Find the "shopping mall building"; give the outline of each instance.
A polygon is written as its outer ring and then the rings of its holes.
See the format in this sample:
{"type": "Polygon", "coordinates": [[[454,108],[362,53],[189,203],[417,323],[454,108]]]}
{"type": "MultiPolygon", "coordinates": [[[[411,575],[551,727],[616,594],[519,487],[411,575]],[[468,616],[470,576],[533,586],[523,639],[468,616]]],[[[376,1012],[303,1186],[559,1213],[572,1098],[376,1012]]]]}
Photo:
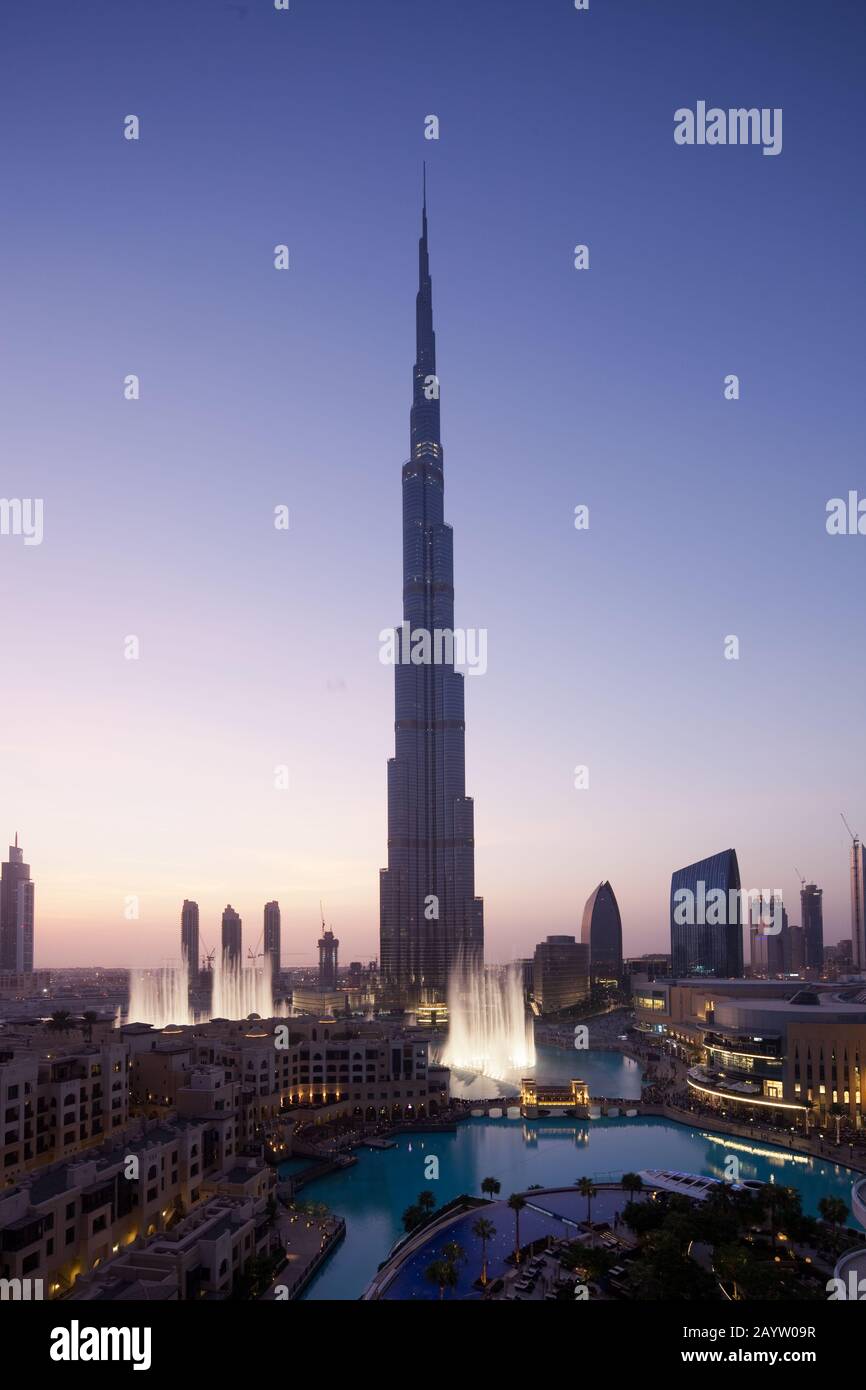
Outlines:
{"type": "Polygon", "coordinates": [[[843,986],[786,981],[703,979],[646,980],[636,976],[632,984],[636,1029],[690,1064],[686,1082],[698,1100],[726,1108],[739,1107],[755,1116],[777,1112],[777,1119],[790,1114],[791,1123],[828,1125],[841,1115],[860,1127],[862,1111],[861,1067],[866,1066],[866,988],[862,985],[843,986]]]}

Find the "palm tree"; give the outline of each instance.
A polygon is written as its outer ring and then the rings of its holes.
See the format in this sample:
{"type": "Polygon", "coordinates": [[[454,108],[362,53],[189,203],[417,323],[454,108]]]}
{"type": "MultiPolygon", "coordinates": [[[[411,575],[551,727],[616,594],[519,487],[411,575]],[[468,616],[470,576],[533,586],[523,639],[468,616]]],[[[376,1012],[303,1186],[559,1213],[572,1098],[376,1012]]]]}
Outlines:
{"type": "Polygon", "coordinates": [[[621,1184],[622,1188],[631,1195],[632,1200],[636,1193],[642,1192],[644,1186],[643,1181],[639,1174],[632,1172],[622,1174],[621,1184]]]}
{"type": "Polygon", "coordinates": [[[777,1226],[787,1221],[795,1220],[801,1215],[801,1201],[799,1192],[795,1189],[771,1183],[765,1183],[760,1192],[760,1196],[769,1209],[769,1218],[771,1226],[771,1243],[775,1250],[777,1240],[777,1226]]]}
{"type": "Polygon", "coordinates": [[[448,1263],[453,1265],[456,1269],[462,1264],[466,1262],[466,1254],[462,1247],[456,1241],[450,1241],[444,1246],[442,1252],[442,1256],[448,1263]]]}
{"type": "Polygon", "coordinates": [[[436,1199],[432,1192],[428,1189],[419,1194],[417,1200],[416,1205],[425,1215],[431,1212],[436,1206],[436,1199]]]}
{"type": "Polygon", "coordinates": [[[94,1023],[99,1022],[99,1014],[94,1011],[85,1011],[82,1016],[82,1021],[84,1028],[86,1041],[89,1043],[92,1039],[92,1031],[94,1023]]]}
{"type": "Polygon", "coordinates": [[[839,1226],[846,1220],[848,1213],[848,1207],[842,1199],[837,1197],[822,1197],[818,1203],[818,1210],[823,1221],[831,1224],[835,1238],[839,1226]]]}
{"type": "Polygon", "coordinates": [[[596,1194],[596,1188],[594,1187],[591,1179],[587,1177],[583,1177],[578,1180],[577,1185],[579,1193],[587,1198],[587,1224],[591,1226],[591,1202],[596,1194]]]}
{"type": "Polygon", "coordinates": [[[734,1244],[723,1246],[713,1254],[713,1269],[719,1278],[730,1282],[732,1286],[732,1296],[737,1301],[740,1297],[738,1283],[742,1281],[750,1267],[750,1259],[749,1254],[743,1246],[734,1244]]]}
{"type": "Polygon", "coordinates": [[[518,1193],[514,1193],[509,1196],[507,1203],[508,1207],[514,1211],[515,1215],[515,1263],[519,1265],[520,1261],[520,1235],[519,1224],[520,1212],[525,1208],[526,1204],[525,1198],[518,1193]]]}
{"type": "Polygon", "coordinates": [[[423,1219],[423,1214],[417,1205],[413,1204],[406,1208],[403,1213],[401,1218],[405,1231],[408,1233],[415,1229],[423,1219]]]}
{"type": "Polygon", "coordinates": [[[491,1198],[499,1194],[501,1190],[501,1183],[494,1177],[485,1177],[481,1183],[481,1189],[482,1193],[488,1194],[491,1198]]]}
{"type": "Polygon", "coordinates": [[[57,1032],[65,1032],[69,1031],[71,1018],[71,1013],[67,1010],[60,1010],[53,1012],[47,1026],[49,1030],[57,1032]]]}
{"type": "Polygon", "coordinates": [[[836,1139],[838,1145],[840,1141],[840,1121],[845,1112],[839,1104],[833,1104],[830,1108],[829,1114],[835,1119],[836,1139]]]}
{"type": "Polygon", "coordinates": [[[457,1281],[457,1270],[455,1266],[443,1257],[432,1262],[425,1271],[425,1277],[428,1281],[437,1285],[439,1290],[439,1299],[443,1299],[446,1288],[455,1288],[457,1281]]]}
{"type": "Polygon", "coordinates": [[[479,1216],[472,1225],[471,1230],[473,1235],[482,1242],[482,1258],[481,1283],[485,1287],[488,1281],[487,1268],[487,1242],[492,1239],[496,1232],[493,1223],[483,1216],[479,1216]]]}

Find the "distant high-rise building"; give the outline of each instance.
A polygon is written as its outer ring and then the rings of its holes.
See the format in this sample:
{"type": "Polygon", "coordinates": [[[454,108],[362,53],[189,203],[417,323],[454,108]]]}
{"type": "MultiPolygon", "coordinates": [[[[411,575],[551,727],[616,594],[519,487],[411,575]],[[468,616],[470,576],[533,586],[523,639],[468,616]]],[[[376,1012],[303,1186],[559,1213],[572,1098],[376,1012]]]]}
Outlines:
{"type": "Polygon", "coordinates": [[[616,898],[609,882],[604,880],[589,897],[584,907],[581,929],[581,942],[589,947],[591,980],[596,981],[620,981],[623,973],[622,942],[622,927],[620,914],[616,898]]]}
{"type": "Polygon", "coordinates": [[[319,991],[334,991],[337,987],[339,941],[331,929],[324,929],[322,937],[318,940],[319,956],[319,991]]]}
{"type": "Polygon", "coordinates": [[[573,936],[555,935],[536,945],[533,966],[533,994],[541,1014],[551,1014],[572,1006],[588,996],[590,985],[590,946],[576,941],[573,936]]]}
{"type": "Polygon", "coordinates": [[[196,902],[184,899],[181,916],[181,954],[187,965],[190,977],[197,975],[199,968],[199,908],[196,902]]]}
{"type": "Polygon", "coordinates": [[[750,964],[752,976],[774,979],[786,973],[786,967],[790,954],[789,926],[787,912],[779,898],[772,894],[765,899],[762,894],[749,903],[750,964]]]}
{"type": "Polygon", "coordinates": [[[16,832],[14,845],[9,847],[9,860],[3,863],[0,873],[0,968],[20,974],[33,972],[34,952],[34,902],[35,886],[30,877],[30,866],[23,862],[23,850],[18,845],[18,836],[16,832]]]}
{"type": "Polygon", "coordinates": [[[222,915],[222,948],[223,958],[226,963],[242,965],[242,922],[240,916],[231,905],[227,905],[222,915]]]}
{"type": "Polygon", "coordinates": [[[806,968],[806,954],[805,933],[802,927],[792,924],[788,929],[784,950],[784,974],[794,975],[803,974],[806,968]]]}
{"type": "Polygon", "coordinates": [[[852,942],[852,966],[855,973],[866,972],[866,852],[858,836],[854,836],[850,853],[850,871],[852,942]]]}
{"type": "Polygon", "coordinates": [[[805,967],[819,971],[823,969],[824,956],[822,890],[814,884],[804,884],[801,889],[800,897],[801,903],[801,919],[804,935],[805,967]]]}
{"type": "Polygon", "coordinates": [[[740,898],[740,875],[735,849],[729,849],[674,872],[671,882],[671,948],[673,976],[707,975],[722,978],[740,978],[743,974],[742,912],[740,898]]]}
{"type": "Polygon", "coordinates": [[[272,974],[275,981],[281,966],[281,917],[279,904],[276,900],[265,904],[264,911],[264,944],[263,948],[265,957],[270,957],[272,965],[272,974]]]}
{"type": "Polygon", "coordinates": [[[483,960],[483,900],[475,896],[473,800],[465,795],[464,681],[454,668],[454,643],[443,645],[442,635],[454,636],[453,534],[444,520],[444,477],[425,196],[419,250],[419,286],[416,302],[416,355],[410,423],[410,458],[402,467],[403,619],[395,660],[395,754],[388,764],[388,866],[380,871],[380,932],[381,970],[385,995],[403,1003],[434,1002],[444,998],[455,966],[470,968],[483,960]],[[428,660],[415,661],[426,639],[428,660]]]}

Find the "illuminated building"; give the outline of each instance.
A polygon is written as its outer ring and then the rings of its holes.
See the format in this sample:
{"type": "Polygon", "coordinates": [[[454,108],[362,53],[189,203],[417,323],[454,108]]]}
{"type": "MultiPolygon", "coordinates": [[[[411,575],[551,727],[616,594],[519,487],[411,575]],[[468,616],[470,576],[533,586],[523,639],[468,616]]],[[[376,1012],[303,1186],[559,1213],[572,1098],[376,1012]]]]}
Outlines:
{"type": "Polygon", "coordinates": [[[475,896],[473,800],[464,794],[465,733],[463,676],[454,671],[453,659],[414,664],[405,650],[407,633],[454,631],[453,533],[444,519],[444,477],[425,196],[419,250],[419,288],[416,301],[416,355],[410,423],[410,457],[402,469],[403,527],[403,620],[395,669],[395,754],[388,764],[388,864],[380,873],[380,958],[385,996],[396,1004],[444,1000],[451,975],[458,963],[471,970],[483,957],[483,900],[475,896]]]}
{"type": "Polygon", "coordinates": [[[609,882],[603,880],[590,896],[584,908],[581,929],[581,942],[589,946],[590,958],[590,973],[592,982],[619,983],[623,973],[622,940],[622,927],[620,914],[616,898],[609,882]]]}
{"type": "Polygon", "coordinates": [[[707,975],[722,978],[740,978],[743,974],[742,914],[740,900],[740,877],[736,851],[729,849],[676,871],[671,879],[671,936],[672,974],[677,977],[707,975]]]}

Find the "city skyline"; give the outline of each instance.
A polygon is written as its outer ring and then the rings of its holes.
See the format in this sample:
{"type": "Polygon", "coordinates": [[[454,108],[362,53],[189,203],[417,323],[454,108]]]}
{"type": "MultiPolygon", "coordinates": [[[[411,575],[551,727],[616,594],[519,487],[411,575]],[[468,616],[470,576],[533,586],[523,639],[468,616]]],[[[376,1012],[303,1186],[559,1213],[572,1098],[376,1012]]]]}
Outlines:
{"type": "Polygon", "coordinates": [[[859,714],[865,656],[839,633],[856,630],[860,538],[828,535],[825,504],[857,484],[859,310],[856,294],[865,193],[849,172],[861,98],[839,75],[856,52],[862,16],[841,23],[836,63],[813,70],[810,14],[736,5],[736,25],[715,16],[678,14],[676,47],[641,5],[624,4],[629,47],[603,15],[582,33],[569,6],[538,23],[529,6],[504,2],[492,23],[448,1],[434,30],[405,5],[333,6],[336,29],[302,8],[272,23],[220,14],[208,28],[209,66],[193,63],[198,31],[190,14],[156,2],[140,20],[159,71],[100,14],[15,15],[13,37],[23,60],[4,94],[22,131],[9,165],[10,362],[3,438],[18,490],[45,499],[43,543],[0,540],[0,579],[16,597],[16,660],[29,677],[8,689],[3,746],[9,834],[19,827],[37,883],[37,963],[147,965],[177,955],[177,905],[192,895],[212,938],[227,900],[250,922],[267,899],[281,902],[284,960],[306,950],[322,896],[350,958],[376,954],[386,797],[381,768],[393,751],[391,672],[378,661],[378,632],[393,622],[399,519],[393,460],[400,457],[421,158],[436,226],[437,315],[449,433],[449,511],[459,522],[457,623],[489,632],[489,670],[467,684],[467,782],[476,804],[475,870],[484,899],[488,958],[508,960],[550,933],[576,933],[585,898],[602,878],[615,884],[629,954],[665,948],[669,874],[719,844],[736,844],[744,883],[784,891],[793,922],[797,866],[822,889],[826,941],[850,935],[849,844],[838,811],[866,830],[857,781],[866,750],[859,714]],[[728,102],[733,71],[743,99],[786,111],[783,153],[677,147],[672,113],[706,93],[728,102]],[[845,201],[818,275],[803,246],[827,244],[823,208],[845,201]],[[63,203],[63,275],[53,275],[57,199],[63,203]],[[437,78],[419,84],[407,56],[423,49],[437,78]],[[141,140],[123,139],[125,114],[139,111],[141,140]],[[725,402],[721,382],[735,369],[742,399],[725,402]],[[439,110],[440,140],[424,139],[424,117],[439,110]],[[575,271],[573,247],[589,244],[590,271],[575,271]],[[141,399],[124,400],[123,379],[139,373],[141,399]],[[291,269],[274,270],[273,246],[287,243],[291,269]],[[722,658],[728,633],[741,637],[739,662],[722,658]],[[274,506],[291,510],[287,533],[272,528],[274,506]],[[45,109],[68,111],[61,128],[46,129],[45,109]],[[579,504],[591,508],[588,532],[572,525],[579,504]],[[590,789],[574,788],[574,767],[586,764],[590,789]],[[139,660],[124,659],[127,636],[140,638],[139,660]]]}
{"type": "MultiPolygon", "coordinates": [[[[701,923],[713,921],[709,906],[711,895],[722,887],[729,910],[743,920],[731,924],[740,927],[742,963],[749,957],[753,969],[765,974],[777,947],[778,962],[768,973],[824,968],[823,946],[848,942],[855,957],[852,968],[857,971],[855,920],[862,920],[863,847],[858,836],[850,846],[850,886],[852,914],[847,937],[844,933],[834,942],[824,942],[821,886],[801,880],[799,922],[790,922],[788,905],[794,901],[772,890],[739,884],[736,850],[722,852],[671,874],[667,939],[663,946],[640,952],[613,946],[613,939],[604,947],[625,960],[661,954],[671,956],[673,974],[690,975],[690,969],[674,970],[675,939],[687,940],[681,923],[695,924],[704,935],[718,934],[718,929],[701,923]],[[770,945],[755,946],[755,937],[772,925],[770,945]],[[734,873],[719,875],[716,865],[731,856],[734,873]],[[803,945],[793,949],[787,939],[790,930],[798,932],[803,945]],[[684,887],[691,906],[687,911],[680,902],[684,887]],[[738,902],[730,908],[732,891],[738,902]]],[[[310,969],[314,959],[309,944],[283,961],[280,901],[264,902],[261,929],[253,925],[244,936],[242,915],[229,904],[219,911],[212,935],[200,932],[199,903],[185,898],[180,909],[178,949],[150,962],[108,962],[96,960],[71,963],[53,962],[56,968],[96,967],[149,969],[185,961],[192,969],[207,968],[216,954],[227,955],[241,965],[249,958],[270,957],[274,967],[310,969]]],[[[4,860],[3,931],[0,937],[5,949],[5,969],[16,970],[11,958],[13,936],[23,944],[25,969],[34,969],[34,886],[16,833],[14,845],[9,845],[9,860],[4,860]],[[18,879],[26,895],[22,924],[10,933],[7,923],[13,901],[17,904],[18,879]]],[[[616,940],[622,942],[622,928],[617,901],[610,882],[602,881],[589,895],[574,935],[587,944],[596,929],[597,903],[612,920],[601,929],[606,940],[614,923],[616,940]]],[[[362,963],[380,958],[362,948],[351,953],[362,963]]],[[[518,952],[515,957],[487,960],[494,965],[526,958],[518,952]]],[[[323,916],[320,925],[327,938],[333,938],[333,924],[326,929],[323,916]]],[[[36,969],[51,968],[52,962],[36,962],[36,969]]],[[[458,951],[451,966],[468,958],[458,951]]],[[[318,944],[320,970],[322,940],[318,944]]]]}

